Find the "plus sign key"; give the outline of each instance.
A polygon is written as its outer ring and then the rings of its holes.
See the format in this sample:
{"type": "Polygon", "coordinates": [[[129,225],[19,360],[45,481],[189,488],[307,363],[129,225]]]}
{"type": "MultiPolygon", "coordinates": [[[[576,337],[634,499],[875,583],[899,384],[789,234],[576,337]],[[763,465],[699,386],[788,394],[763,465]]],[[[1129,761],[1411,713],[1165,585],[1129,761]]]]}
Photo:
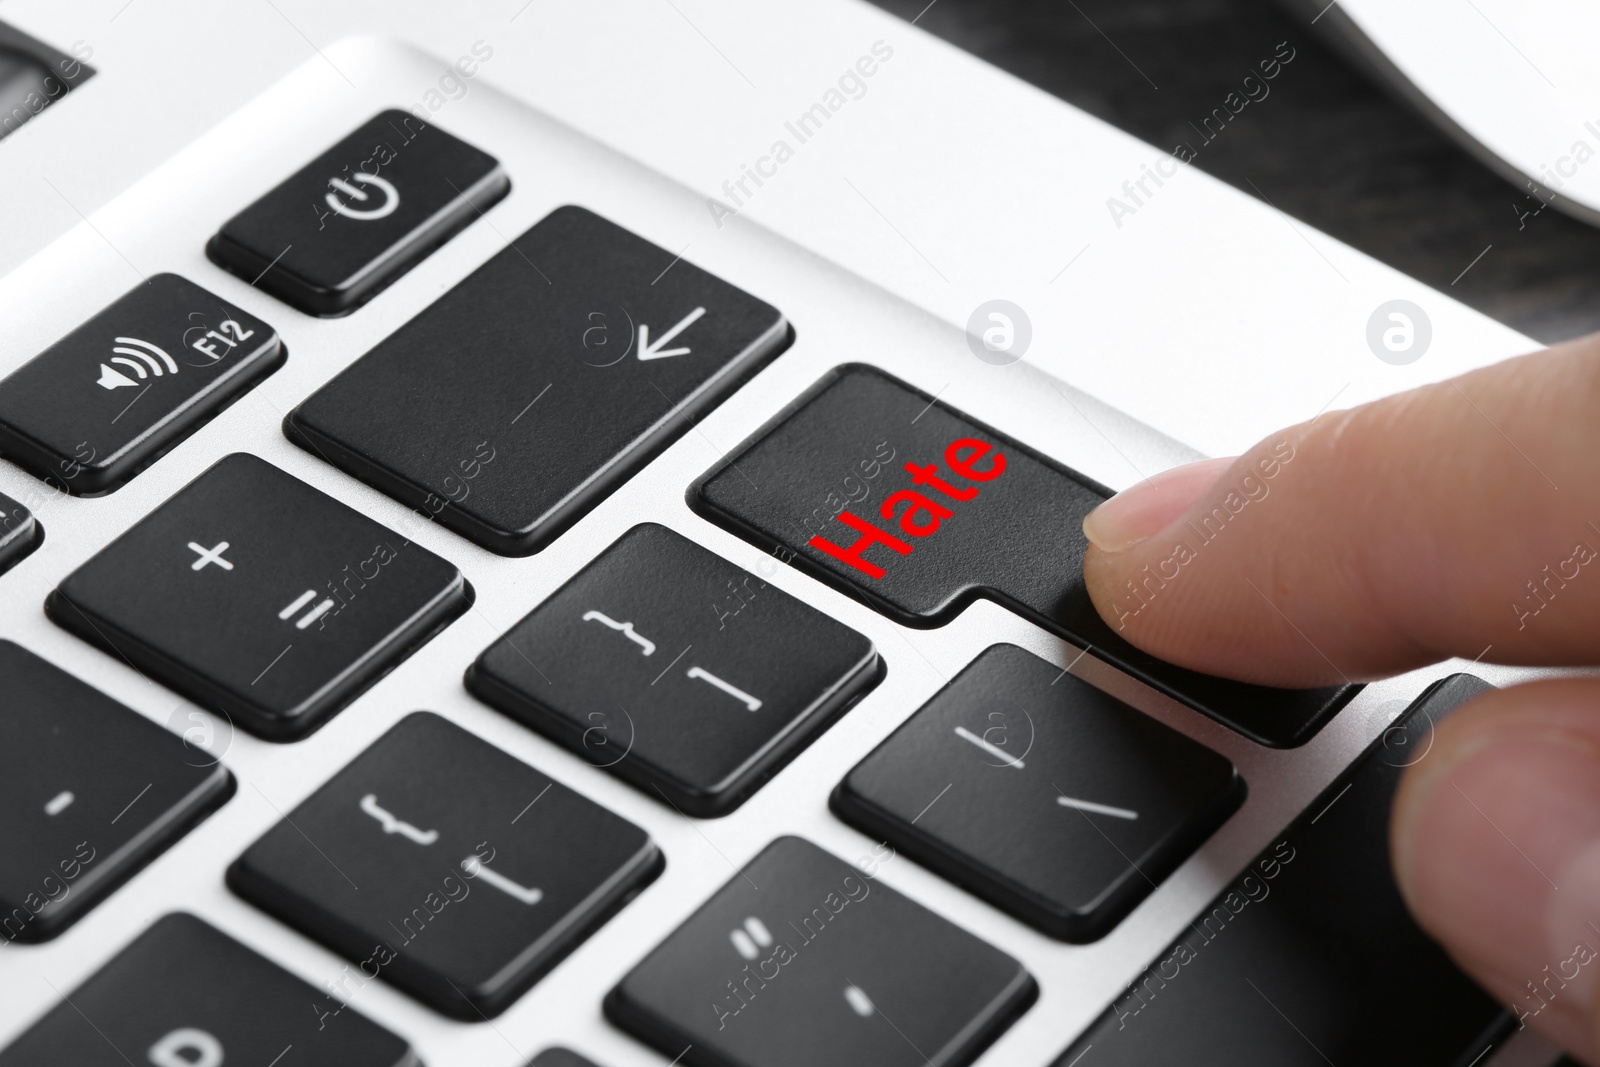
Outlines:
{"type": "Polygon", "coordinates": [[[294,740],[312,731],[470,606],[472,593],[463,576],[452,564],[252,455],[236,454],[224,458],[68,576],[45,602],[51,620],[191,699],[269,740],[294,740]]]}

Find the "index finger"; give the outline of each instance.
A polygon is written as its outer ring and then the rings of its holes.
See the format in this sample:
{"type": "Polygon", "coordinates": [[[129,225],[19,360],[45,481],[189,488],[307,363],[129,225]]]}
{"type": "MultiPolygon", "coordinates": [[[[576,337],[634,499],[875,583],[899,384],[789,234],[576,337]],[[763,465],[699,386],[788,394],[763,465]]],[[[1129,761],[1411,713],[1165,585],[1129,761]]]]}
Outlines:
{"type": "Polygon", "coordinates": [[[1600,334],[1305,423],[1265,439],[1215,476],[1216,466],[1169,472],[1114,497],[1083,522],[1092,546],[1083,563],[1089,592],[1100,614],[1129,641],[1162,658],[1201,671],[1268,685],[1315,686],[1382,676],[1453,656],[1520,664],[1565,664],[1595,662],[1600,643],[1600,334]]]}

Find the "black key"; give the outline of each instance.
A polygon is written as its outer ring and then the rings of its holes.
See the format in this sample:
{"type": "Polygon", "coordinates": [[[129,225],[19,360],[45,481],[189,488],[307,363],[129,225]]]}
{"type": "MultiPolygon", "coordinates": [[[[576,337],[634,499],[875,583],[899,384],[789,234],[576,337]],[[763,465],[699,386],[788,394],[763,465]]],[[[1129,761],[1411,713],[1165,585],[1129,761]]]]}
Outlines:
{"type": "Polygon", "coordinates": [[[717,816],[735,809],[883,677],[882,665],[870,640],[662,526],[645,524],[633,528],[483,653],[467,673],[467,686],[480,698],[689,815],[717,816]]]}
{"type": "Polygon", "coordinates": [[[969,1063],[1034,1001],[1035,981],[1017,961],[815,845],[796,837],[781,837],[769,845],[628,974],[606,997],[604,1011],[613,1023],[688,1067],[869,1067],[943,1067],[969,1063]]]}
{"type": "Polygon", "coordinates": [[[382,111],[223,225],[207,244],[206,253],[215,263],[308,314],[323,316],[345,315],[374,297],[509,193],[510,181],[495,158],[402,110],[382,111]]]}
{"type": "Polygon", "coordinates": [[[158,920],[0,1054],[0,1067],[215,1067],[283,1063],[303,1067],[420,1067],[405,1041],[192,915],[174,912],[158,920]]]}
{"type": "Polygon", "coordinates": [[[524,555],[540,550],[662,450],[787,343],[787,325],[779,311],[584,209],[564,206],[551,214],[291,412],[284,425],[291,440],[483,546],[502,555],[524,555]]]}
{"type": "Polygon", "coordinates": [[[419,712],[407,716],[248,849],[227,871],[228,885],[240,896],[356,962],[363,976],[379,975],[447,1016],[474,1021],[500,1013],[661,873],[665,860],[644,831],[436,715],[419,712]]]}
{"type": "Polygon", "coordinates": [[[473,593],[458,570],[446,561],[254,456],[236,453],[221,460],[67,577],[47,599],[46,611],[54,622],[268,740],[293,740],[308,734],[469,607],[473,593]]]}
{"type": "Polygon", "coordinates": [[[526,1067],[597,1067],[590,1060],[578,1054],[564,1048],[555,1047],[544,1051],[535,1056],[526,1067]]]}
{"type": "Polygon", "coordinates": [[[11,642],[0,639],[0,713],[5,739],[0,749],[0,936],[8,941],[37,942],[56,937],[233,795],[233,775],[205,753],[188,747],[184,740],[11,642]]]}
{"type": "Polygon", "coordinates": [[[1242,803],[1245,786],[1228,760],[1021,648],[999,644],[986,650],[853,770],[833,793],[832,808],[844,819],[1054,937],[1081,942],[1102,937],[1242,803]]]}
{"type": "Polygon", "coordinates": [[[44,528],[23,504],[0,493],[0,574],[4,573],[38,548],[44,539],[44,528]]]}
{"type": "Polygon", "coordinates": [[[1404,767],[1427,757],[1433,725],[1456,707],[1491,687],[1468,675],[1456,675],[1431,688],[1336,782],[1203,911],[1160,957],[1057,1062],[1057,1067],[1130,1067],[1179,1062],[1197,1067],[1326,1067],[1330,1063],[1383,1067],[1477,1063],[1485,1047],[1515,1024],[1509,1013],[1476,986],[1412,920],[1394,884],[1388,849],[1388,828],[1393,796],[1404,767]],[[1397,990],[1404,990],[1404,1024],[1394,1024],[1397,990]]]}
{"type": "Polygon", "coordinates": [[[0,453],[55,487],[83,497],[115,491],[284,364],[287,354],[273,328],[176,274],[153,275],[0,382],[0,453]]]}
{"type": "Polygon", "coordinates": [[[689,491],[690,505],[758,545],[783,547],[797,566],[857,596],[903,625],[930,628],[949,622],[977,597],[990,598],[1262,744],[1288,747],[1305,742],[1354,695],[1355,687],[1297,690],[1267,688],[1211,677],[1158,660],[1121,639],[1097,614],[1083,584],[1081,518],[1110,495],[1110,491],[869,366],[851,365],[835,368],[795,404],[699,479],[689,491]]]}

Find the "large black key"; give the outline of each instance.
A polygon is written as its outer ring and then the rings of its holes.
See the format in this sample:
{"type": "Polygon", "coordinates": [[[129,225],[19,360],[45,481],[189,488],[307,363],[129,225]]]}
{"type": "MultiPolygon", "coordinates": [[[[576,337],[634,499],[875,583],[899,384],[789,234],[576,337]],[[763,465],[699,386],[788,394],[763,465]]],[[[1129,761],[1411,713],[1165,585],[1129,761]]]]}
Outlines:
{"type": "Polygon", "coordinates": [[[511,183],[495,158],[406,112],[394,109],[381,112],[223,225],[207,245],[207,255],[219,265],[307,313],[322,316],[344,315],[370,300],[506,195],[511,183]]]}
{"type": "Polygon", "coordinates": [[[811,843],[796,837],[782,837],[771,843],[630,972],[607,996],[603,1009],[610,1020],[663,1053],[691,1067],[943,1067],[969,1063],[1033,1002],[1038,987],[1019,962],[811,843]]]}
{"type": "Polygon", "coordinates": [[[76,495],[93,496],[116,490],[285,363],[286,352],[274,328],[176,274],[153,275],[0,382],[0,452],[52,486],[76,495]]]}
{"type": "Polygon", "coordinates": [[[282,1063],[303,1067],[421,1067],[405,1041],[328,994],[301,980],[196,917],[175,912],[160,919],[0,1053],[0,1067],[228,1067],[282,1063]]]}
{"type": "Polygon", "coordinates": [[[489,549],[504,555],[525,555],[540,550],[629,477],[786,344],[787,326],[779,311],[584,209],[565,206],[555,211],[290,413],[284,427],[291,440],[489,549]]]}
{"type": "Polygon", "coordinates": [[[1426,758],[1433,726],[1456,707],[1491,687],[1470,675],[1455,675],[1431,688],[1337,781],[1246,869],[1057,1062],[1057,1067],[1137,1067],[1174,1061],[1198,1067],[1327,1067],[1328,1063],[1382,1067],[1476,1064],[1486,1045],[1515,1025],[1512,1017],[1474,984],[1412,920],[1395,886],[1387,846],[1392,797],[1405,766],[1426,758]],[[1396,996],[1403,989],[1405,1023],[1395,1025],[1396,996]]]}
{"type": "Polygon", "coordinates": [[[662,526],[645,524],[633,528],[483,653],[467,674],[468,688],[489,703],[690,815],[713,816],[731,812],[881,678],[882,665],[870,640],[662,526]]]}
{"type": "Polygon", "coordinates": [[[1285,747],[1305,742],[1354,694],[1354,686],[1301,691],[1269,688],[1209,677],[1159,660],[1124,641],[1096,612],[1082,580],[1082,517],[1110,495],[1108,490],[872,367],[847,364],[828,373],[808,393],[698,480],[688,493],[691,506],[751,541],[792,551],[794,564],[858,596],[903,625],[931,628],[946,623],[979,596],[992,599],[1262,744],[1285,747]]]}
{"type": "Polygon", "coordinates": [[[1094,940],[1109,931],[1241,803],[1245,785],[1228,760],[1021,648],[1000,644],[986,650],[845,777],[831,799],[838,815],[1052,936],[1074,941],[1094,940]]]}
{"type": "Polygon", "coordinates": [[[232,775],[214,759],[187,746],[182,739],[11,642],[0,641],[0,814],[0,937],[31,943],[56,937],[228,799],[236,789],[232,775]]]}
{"type": "Polygon", "coordinates": [[[63,580],[45,603],[51,620],[268,740],[294,740],[310,732],[470,606],[471,589],[452,564],[254,456],[238,453],[221,460],[63,580]]]}
{"type": "Polygon", "coordinates": [[[556,1047],[544,1051],[536,1055],[526,1067],[597,1067],[590,1060],[576,1053],[564,1048],[556,1047]]]}
{"type": "Polygon", "coordinates": [[[0,573],[4,573],[38,548],[44,538],[44,529],[26,506],[0,493],[0,573]]]}
{"type": "Polygon", "coordinates": [[[380,976],[450,1017],[473,1021],[500,1013],[660,873],[664,859],[644,831],[436,715],[419,712],[406,717],[248,849],[228,870],[227,883],[237,894],[355,961],[363,974],[380,976]]]}

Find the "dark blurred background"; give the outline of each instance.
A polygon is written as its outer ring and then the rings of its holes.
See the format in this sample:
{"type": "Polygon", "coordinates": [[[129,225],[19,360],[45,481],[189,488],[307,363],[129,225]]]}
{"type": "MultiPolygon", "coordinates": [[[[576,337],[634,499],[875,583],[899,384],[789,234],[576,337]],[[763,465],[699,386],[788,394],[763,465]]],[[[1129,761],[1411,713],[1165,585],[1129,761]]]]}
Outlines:
{"type": "Polygon", "coordinates": [[[1145,141],[1169,150],[1181,142],[1199,143],[1193,127],[1285,40],[1297,54],[1271,84],[1271,95],[1244,109],[1201,153],[1194,165],[1252,196],[1267,197],[1277,208],[1547,344],[1600,329],[1600,231],[1549,208],[1530,215],[1540,204],[1491,172],[1404,104],[1373,84],[1322,40],[1321,32],[1266,0],[934,0],[872,0],[880,7],[1145,141]]]}

